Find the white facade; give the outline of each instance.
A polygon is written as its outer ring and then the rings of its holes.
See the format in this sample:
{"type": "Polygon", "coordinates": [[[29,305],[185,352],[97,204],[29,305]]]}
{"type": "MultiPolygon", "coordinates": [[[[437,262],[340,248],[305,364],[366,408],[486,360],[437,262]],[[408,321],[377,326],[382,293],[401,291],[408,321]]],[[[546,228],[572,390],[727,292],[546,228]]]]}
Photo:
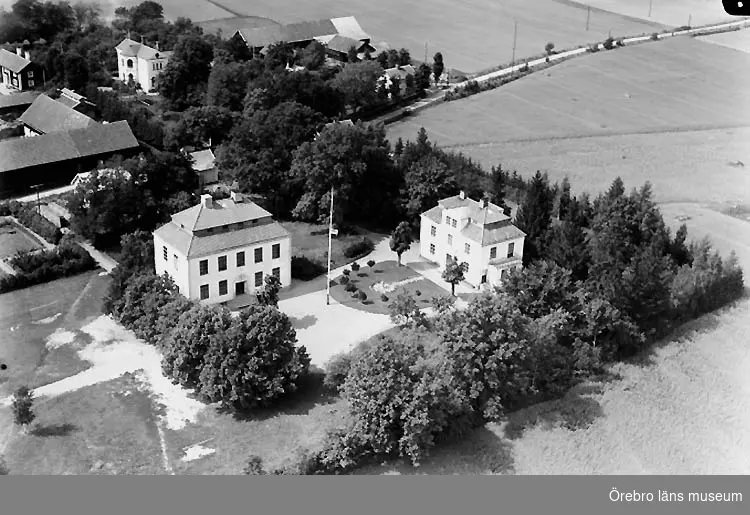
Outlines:
{"type": "Polygon", "coordinates": [[[498,285],[506,271],[521,266],[523,253],[525,234],[511,223],[510,219],[499,206],[489,203],[475,202],[462,194],[440,201],[439,205],[421,215],[420,236],[420,255],[444,268],[450,257],[468,265],[465,281],[478,289],[484,285],[498,285]]]}
{"type": "Polygon", "coordinates": [[[118,66],[118,77],[122,82],[127,83],[132,79],[145,92],[155,91],[157,84],[157,78],[167,66],[171,52],[161,52],[156,48],[145,45],[127,38],[116,47],[118,66]]]}
{"type": "Polygon", "coordinates": [[[173,279],[182,294],[188,298],[208,304],[224,303],[252,294],[263,285],[266,275],[277,275],[283,288],[291,284],[291,235],[272,219],[269,213],[250,201],[242,200],[235,194],[231,200],[211,201],[210,195],[203,195],[199,205],[174,215],[171,222],[154,232],[155,264],[157,274],[165,273],[173,279]],[[194,229],[189,231],[185,223],[193,221],[194,229]],[[201,218],[208,218],[208,223],[202,222],[201,218]]]}

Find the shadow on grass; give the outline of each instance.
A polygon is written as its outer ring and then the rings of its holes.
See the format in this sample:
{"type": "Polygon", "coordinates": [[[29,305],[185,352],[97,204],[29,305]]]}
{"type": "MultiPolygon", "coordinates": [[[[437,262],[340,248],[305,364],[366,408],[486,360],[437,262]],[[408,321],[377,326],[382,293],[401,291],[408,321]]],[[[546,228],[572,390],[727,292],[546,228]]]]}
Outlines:
{"type": "Polygon", "coordinates": [[[548,430],[558,428],[563,428],[571,431],[575,431],[587,428],[603,415],[603,411],[598,401],[590,396],[603,393],[603,383],[586,382],[575,386],[562,398],[539,403],[514,412],[509,415],[504,430],[506,437],[512,440],[520,438],[526,430],[538,427],[548,430]]]}
{"type": "Polygon", "coordinates": [[[237,421],[256,421],[269,419],[279,415],[307,415],[315,406],[333,404],[336,400],[336,395],[327,388],[323,382],[325,375],[324,371],[312,365],[310,371],[298,381],[296,391],[287,393],[275,402],[275,406],[268,408],[260,408],[244,411],[237,411],[226,408],[217,408],[219,413],[231,414],[237,421]]]}
{"type": "Polygon", "coordinates": [[[69,423],[64,423],[62,424],[53,424],[41,426],[42,425],[35,426],[30,432],[31,435],[42,437],[53,437],[66,436],[80,429],[76,425],[69,423]]]}
{"type": "Polygon", "coordinates": [[[294,329],[299,330],[305,329],[313,326],[318,320],[316,316],[312,315],[306,315],[300,318],[290,317],[291,322],[294,329]]]}

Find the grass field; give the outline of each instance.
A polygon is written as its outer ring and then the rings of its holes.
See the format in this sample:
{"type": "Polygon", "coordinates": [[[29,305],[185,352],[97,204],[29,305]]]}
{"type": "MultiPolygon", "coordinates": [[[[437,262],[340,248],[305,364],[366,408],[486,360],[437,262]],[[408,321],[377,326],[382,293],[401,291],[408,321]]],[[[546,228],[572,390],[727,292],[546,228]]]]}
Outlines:
{"type": "Polygon", "coordinates": [[[650,2],[650,0],[585,0],[583,3],[615,13],[633,17],[652,20],[665,25],[675,27],[687,25],[689,20],[693,26],[729,21],[735,18],[724,11],[722,2],[714,0],[654,0],[650,2]],[[651,14],[649,18],[649,6],[651,2],[651,14]]]}
{"type": "Polygon", "coordinates": [[[746,52],[750,52],[750,30],[746,29],[742,30],[704,36],[698,38],[702,41],[708,42],[739,50],[746,52]]]}
{"type": "Polygon", "coordinates": [[[28,233],[24,227],[17,224],[10,219],[0,220],[0,259],[9,258],[19,253],[24,253],[45,248],[29,233],[28,233]]]}
{"type": "Polygon", "coordinates": [[[692,39],[679,38],[584,56],[485,93],[430,108],[388,127],[389,140],[414,139],[420,126],[426,128],[431,140],[444,147],[461,151],[488,167],[499,163],[528,177],[537,170],[547,171],[555,181],[568,174],[575,189],[598,193],[619,175],[632,187],[650,179],[659,200],[720,202],[725,201],[747,202],[750,191],[750,177],[743,166],[731,166],[738,161],[750,164],[746,140],[750,123],[750,56],[745,53],[692,39]]]}

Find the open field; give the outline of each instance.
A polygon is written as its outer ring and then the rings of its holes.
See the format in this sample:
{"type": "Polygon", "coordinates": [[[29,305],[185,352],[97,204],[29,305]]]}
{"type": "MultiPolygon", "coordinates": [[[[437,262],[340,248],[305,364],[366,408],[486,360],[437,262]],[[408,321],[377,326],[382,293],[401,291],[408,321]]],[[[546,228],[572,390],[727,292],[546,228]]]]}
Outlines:
{"type": "Polygon", "coordinates": [[[4,220],[0,219],[0,259],[9,258],[19,253],[24,253],[45,248],[31,235],[27,232],[25,228],[8,219],[4,220]]]}
{"type": "Polygon", "coordinates": [[[651,2],[647,0],[586,0],[580,3],[590,4],[592,8],[600,8],[611,12],[633,17],[651,20],[669,26],[676,27],[686,25],[691,19],[691,25],[695,26],[730,21],[736,18],[725,13],[721,0],[655,0],[651,2]],[[649,3],[651,3],[651,15],[649,18],[649,3]]]}
{"type": "Polygon", "coordinates": [[[618,174],[630,188],[650,179],[659,201],[749,202],[750,176],[742,164],[750,162],[747,145],[750,99],[750,55],[685,37],[583,56],[491,91],[431,108],[388,127],[388,139],[415,139],[418,128],[424,125],[431,140],[444,147],[460,151],[489,167],[498,163],[527,177],[537,170],[547,171],[553,181],[568,175],[574,190],[596,193],[607,187],[618,174]]]}
{"type": "Polygon", "coordinates": [[[703,41],[720,45],[750,53],[750,30],[743,30],[714,34],[698,38],[703,41]]]}
{"type": "Polygon", "coordinates": [[[418,469],[399,463],[364,468],[360,473],[419,474],[750,474],[750,379],[746,373],[750,364],[750,348],[746,336],[750,330],[750,300],[746,299],[716,315],[708,315],[685,326],[669,340],[635,360],[612,367],[613,380],[591,382],[575,387],[561,400],[544,403],[510,414],[507,422],[485,426],[464,442],[438,450],[418,469]]]}

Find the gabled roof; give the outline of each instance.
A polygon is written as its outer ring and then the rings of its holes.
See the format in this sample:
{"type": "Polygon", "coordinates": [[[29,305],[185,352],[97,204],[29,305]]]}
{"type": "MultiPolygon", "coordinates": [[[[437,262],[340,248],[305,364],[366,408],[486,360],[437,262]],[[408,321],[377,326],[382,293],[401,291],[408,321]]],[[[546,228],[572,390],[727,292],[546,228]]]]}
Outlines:
{"type": "Polygon", "coordinates": [[[31,61],[10,51],[4,49],[0,49],[0,67],[8,69],[14,73],[18,73],[31,63],[31,61]]]}
{"type": "Polygon", "coordinates": [[[369,40],[369,36],[365,33],[354,17],[346,17],[302,22],[283,25],[273,25],[258,27],[255,24],[249,27],[241,27],[236,31],[250,47],[265,47],[272,44],[284,41],[290,43],[302,42],[314,39],[328,42],[334,36],[338,35],[349,38],[358,42],[362,40],[369,40]]]}
{"type": "Polygon", "coordinates": [[[0,95],[0,109],[5,108],[15,107],[32,104],[35,99],[41,94],[36,91],[25,91],[23,92],[14,93],[6,95],[0,95]]]}
{"type": "Polygon", "coordinates": [[[40,165],[115,152],[138,147],[138,143],[126,121],[120,121],[107,124],[97,124],[84,129],[73,130],[66,132],[54,132],[28,138],[18,138],[0,141],[0,155],[4,157],[0,161],[0,172],[18,170],[40,165]]]}
{"type": "Polygon", "coordinates": [[[330,40],[326,42],[326,47],[331,50],[339,52],[345,54],[353,47],[358,51],[365,43],[348,37],[335,34],[330,40]]]}
{"type": "Polygon", "coordinates": [[[43,94],[37,97],[29,108],[23,113],[19,119],[20,121],[34,130],[43,134],[54,132],[66,131],[85,128],[99,124],[89,117],[75,110],[64,103],[55,100],[43,94]]]}
{"type": "Polygon", "coordinates": [[[502,208],[492,203],[488,203],[486,208],[483,208],[482,202],[473,200],[467,197],[462,198],[459,194],[439,201],[439,206],[448,210],[462,208],[468,208],[469,216],[472,220],[486,224],[492,224],[506,220],[510,220],[510,216],[505,215],[502,208]]]}
{"type": "Polygon", "coordinates": [[[369,40],[370,36],[363,30],[354,16],[344,17],[332,18],[331,21],[335,27],[338,34],[357,40],[369,40]]]}
{"type": "Polygon", "coordinates": [[[271,213],[251,201],[236,202],[231,199],[224,199],[211,202],[213,207],[206,207],[202,203],[172,215],[172,221],[179,226],[190,232],[260,219],[270,217],[271,213]]]}
{"type": "Polygon", "coordinates": [[[267,26],[277,26],[281,24],[272,20],[253,16],[246,17],[237,17],[223,18],[197,22],[194,24],[200,26],[206,34],[214,34],[221,31],[223,37],[228,37],[235,33],[240,29],[249,29],[267,26]]]}
{"type": "Polygon", "coordinates": [[[148,60],[156,58],[167,58],[171,56],[172,52],[170,51],[160,51],[155,48],[135,41],[129,38],[125,38],[116,48],[123,56],[132,57],[148,60]]]}
{"type": "Polygon", "coordinates": [[[204,171],[212,169],[215,167],[215,157],[211,149],[204,150],[188,153],[193,160],[192,168],[196,171],[204,171]]]}
{"type": "Polygon", "coordinates": [[[415,68],[411,65],[405,65],[386,69],[384,71],[385,75],[391,78],[395,77],[404,78],[409,75],[415,75],[415,68]]]}

